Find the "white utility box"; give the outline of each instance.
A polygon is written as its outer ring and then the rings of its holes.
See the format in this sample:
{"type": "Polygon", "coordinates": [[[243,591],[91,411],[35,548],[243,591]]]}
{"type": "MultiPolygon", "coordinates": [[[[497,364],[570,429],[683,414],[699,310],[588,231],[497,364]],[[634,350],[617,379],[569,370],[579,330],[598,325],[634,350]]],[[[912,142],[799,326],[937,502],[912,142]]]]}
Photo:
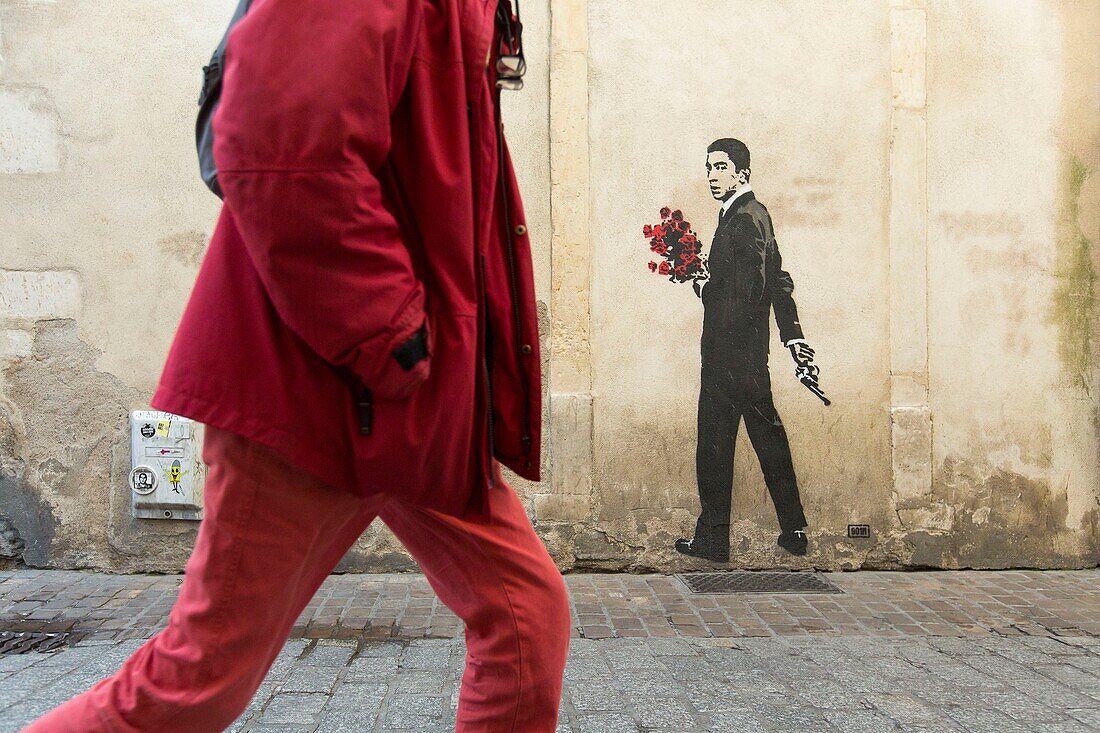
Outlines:
{"type": "Polygon", "coordinates": [[[131,427],[132,469],[129,475],[132,503],[132,516],[136,518],[202,520],[202,509],[196,500],[196,489],[201,490],[206,467],[196,458],[199,454],[201,424],[188,418],[161,411],[139,410],[131,412],[131,427]]]}

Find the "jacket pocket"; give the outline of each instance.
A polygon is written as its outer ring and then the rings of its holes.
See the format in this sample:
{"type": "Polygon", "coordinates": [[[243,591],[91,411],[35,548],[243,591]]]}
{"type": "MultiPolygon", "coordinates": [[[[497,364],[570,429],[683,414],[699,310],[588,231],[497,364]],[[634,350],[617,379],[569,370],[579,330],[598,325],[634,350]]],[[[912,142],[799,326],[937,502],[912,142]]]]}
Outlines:
{"type": "Polygon", "coordinates": [[[426,312],[419,327],[395,346],[385,355],[382,367],[373,379],[365,379],[357,374],[354,383],[355,405],[360,435],[370,435],[373,430],[373,407],[376,400],[405,400],[412,396],[430,374],[432,352],[434,345],[434,333],[426,312]]]}

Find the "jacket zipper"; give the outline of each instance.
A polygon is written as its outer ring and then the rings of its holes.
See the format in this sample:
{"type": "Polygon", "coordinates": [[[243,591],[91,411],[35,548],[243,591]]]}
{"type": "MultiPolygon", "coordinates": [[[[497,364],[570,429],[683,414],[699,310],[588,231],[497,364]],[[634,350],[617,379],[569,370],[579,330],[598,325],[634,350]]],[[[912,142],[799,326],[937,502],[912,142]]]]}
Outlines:
{"type": "MultiPolygon", "coordinates": [[[[494,446],[493,419],[493,404],[490,354],[492,347],[492,340],[491,323],[489,318],[488,307],[485,311],[484,327],[486,335],[485,340],[485,346],[482,356],[483,368],[485,375],[486,390],[488,402],[487,419],[489,474],[489,486],[492,487],[494,482],[491,461],[493,460],[494,446]]],[[[486,283],[485,255],[481,254],[481,261],[482,281],[486,283]]]]}
{"type": "Polygon", "coordinates": [[[512,228],[508,204],[507,175],[504,152],[503,135],[503,128],[499,103],[499,91],[496,91],[498,103],[495,107],[495,122],[499,165],[500,167],[499,182],[505,226],[505,251],[507,258],[510,288],[513,311],[517,369],[522,384],[524,413],[522,442],[524,455],[530,455],[532,439],[529,433],[530,410],[529,403],[529,387],[523,362],[522,346],[521,315],[518,295],[517,278],[512,238],[512,228]]]}
{"type": "Polygon", "coordinates": [[[363,386],[360,390],[357,401],[357,412],[359,424],[359,433],[362,435],[370,435],[372,431],[373,414],[372,413],[372,394],[370,389],[363,386]]]}
{"type": "MultiPolygon", "coordinates": [[[[489,373],[488,346],[488,337],[486,333],[480,360],[480,366],[483,373],[487,399],[487,423],[486,428],[487,444],[485,456],[485,470],[488,477],[488,488],[492,489],[495,484],[492,467],[494,449],[491,377],[489,373]]],[[[483,252],[478,252],[479,264],[477,270],[479,308],[484,308],[484,312],[481,327],[487,331],[488,317],[487,299],[485,294],[486,286],[485,257],[483,252]]],[[[477,166],[472,166],[471,170],[474,178],[474,204],[475,212],[480,210],[480,204],[478,200],[478,193],[480,186],[480,182],[477,178],[477,166]]],[[[468,102],[467,106],[468,124],[473,130],[473,111],[472,104],[468,102]]],[[[476,224],[475,225],[475,242],[477,241],[476,224]]]]}

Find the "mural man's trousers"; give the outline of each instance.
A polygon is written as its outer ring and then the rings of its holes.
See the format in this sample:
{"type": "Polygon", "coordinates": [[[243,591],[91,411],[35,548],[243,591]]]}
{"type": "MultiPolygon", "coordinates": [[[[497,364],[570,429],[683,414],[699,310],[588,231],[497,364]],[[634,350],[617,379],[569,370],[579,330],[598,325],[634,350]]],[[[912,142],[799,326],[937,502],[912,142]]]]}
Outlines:
{"type": "Polygon", "coordinates": [[[533,529],[522,504],[494,462],[497,483],[489,493],[493,522],[477,524],[391,499],[361,498],[326,484],[285,462],[272,448],[207,425],[202,456],[208,466],[203,519],[168,626],[136,650],[117,672],[33,722],[23,733],[204,733],[224,730],[244,711],[311,597],[366,527],[378,515],[412,554],[440,599],[465,623],[467,654],[457,710],[457,732],[554,732],[570,635],[569,597],[561,574],[533,529]]]}
{"type": "Polygon", "coordinates": [[[695,537],[723,546],[728,546],[734,471],[734,451],[740,419],[744,419],[749,438],[757,454],[764,478],[776,511],[781,531],[790,532],[807,525],[800,499],[787,435],[773,402],[767,367],[744,370],[714,367],[704,362],[698,408],[698,430],[696,460],[697,481],[702,510],[696,526],[695,537]]]}

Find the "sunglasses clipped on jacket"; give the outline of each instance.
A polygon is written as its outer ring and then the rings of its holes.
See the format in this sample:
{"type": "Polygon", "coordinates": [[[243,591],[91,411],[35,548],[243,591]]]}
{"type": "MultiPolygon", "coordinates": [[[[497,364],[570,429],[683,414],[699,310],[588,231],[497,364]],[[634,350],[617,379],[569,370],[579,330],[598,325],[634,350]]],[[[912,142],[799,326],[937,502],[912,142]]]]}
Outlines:
{"type": "Polygon", "coordinates": [[[497,79],[496,84],[498,88],[514,90],[522,89],[523,84],[522,78],[526,70],[526,66],[522,44],[522,23],[520,19],[519,0],[515,0],[515,14],[512,13],[512,0],[499,0],[496,13],[496,21],[501,30],[501,49],[496,64],[497,79]]]}

